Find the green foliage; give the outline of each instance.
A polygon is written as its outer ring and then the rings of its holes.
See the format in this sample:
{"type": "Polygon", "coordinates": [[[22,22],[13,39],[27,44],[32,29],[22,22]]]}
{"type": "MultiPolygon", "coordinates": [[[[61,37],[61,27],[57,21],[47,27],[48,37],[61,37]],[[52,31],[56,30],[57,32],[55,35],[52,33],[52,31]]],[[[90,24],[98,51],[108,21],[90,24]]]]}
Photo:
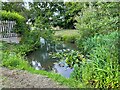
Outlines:
{"type": "Polygon", "coordinates": [[[15,12],[8,12],[10,11],[6,12],[8,11],[2,11],[1,9],[0,13],[2,18],[0,19],[5,20],[15,20],[19,23],[21,23],[25,21],[25,18],[22,16],[15,12]]]}
{"type": "Polygon", "coordinates": [[[81,42],[81,44],[79,44],[79,48],[83,51],[81,52],[87,54],[93,53],[92,52],[95,48],[93,47],[97,47],[105,45],[110,48],[112,49],[113,46],[112,45],[114,42],[114,45],[118,44],[118,32],[117,31],[115,32],[110,33],[112,34],[104,35],[95,35],[94,37],[88,38],[84,41],[81,42]]]}
{"type": "Polygon", "coordinates": [[[73,35],[69,36],[63,36],[62,39],[64,41],[72,43],[75,43],[77,37],[73,35]]]}
{"type": "Polygon", "coordinates": [[[64,2],[66,3],[62,2],[32,2],[34,3],[30,3],[30,12],[34,12],[35,13],[31,13],[31,21],[33,21],[34,22],[37,16],[38,17],[40,16],[44,18],[43,22],[45,22],[44,25],[47,21],[51,26],[55,27],[58,26],[62,28],[68,29],[72,29],[75,28],[74,25],[75,21],[76,23],[75,16],[79,14],[77,13],[80,12],[83,6],[83,3],[73,2],[64,2]]]}
{"type": "Polygon", "coordinates": [[[119,17],[119,13],[115,10],[117,9],[119,4],[117,3],[99,3],[98,5],[94,6],[94,5],[90,8],[86,8],[82,10],[83,11],[78,14],[80,15],[76,17],[77,23],[75,24],[77,29],[80,31],[80,39],[82,39],[90,37],[95,35],[96,34],[107,34],[113,31],[117,31],[120,24],[118,21],[119,17]],[[112,10],[112,14],[111,12],[112,10]]]}
{"type": "Polygon", "coordinates": [[[35,20],[35,27],[39,30],[44,30],[50,28],[50,26],[48,22],[46,22],[44,17],[40,16],[38,16],[35,20]]]}
{"type": "Polygon", "coordinates": [[[40,34],[41,34],[40,31],[36,30],[32,30],[24,34],[21,40],[22,45],[23,43],[26,44],[34,46],[36,46],[40,45],[40,40],[39,42],[40,34]]]}
{"type": "Polygon", "coordinates": [[[22,55],[25,55],[31,51],[35,50],[34,49],[33,47],[27,44],[22,44],[17,46],[15,46],[17,47],[13,49],[13,51],[22,55]]]}
{"type": "Polygon", "coordinates": [[[63,41],[71,43],[75,43],[77,37],[73,35],[69,36],[67,35],[63,35],[65,36],[58,35],[57,37],[56,35],[56,40],[61,41],[63,41]]]}
{"type": "Polygon", "coordinates": [[[26,6],[25,8],[23,0],[20,1],[22,2],[2,2],[1,4],[2,10],[4,10],[8,12],[8,11],[12,12],[16,12],[23,16],[28,20],[28,19],[30,15],[30,13],[28,9],[26,9],[26,6]]]}
{"type": "Polygon", "coordinates": [[[52,36],[53,33],[51,29],[50,30],[49,25],[45,24],[44,26],[42,20],[43,19],[45,18],[42,18],[38,17],[35,22],[35,29],[34,30],[30,30],[25,32],[24,33],[22,36],[21,40],[20,45],[16,46],[16,48],[14,50],[15,52],[20,53],[23,55],[30,52],[30,51],[34,51],[36,49],[40,46],[40,37],[42,37],[46,40],[49,41],[47,40],[52,40],[53,38],[53,34],[52,36]]]}
{"type": "Polygon", "coordinates": [[[45,22],[45,18],[44,18],[40,16],[36,18],[34,25],[36,32],[37,32],[41,35],[38,36],[40,36],[49,41],[49,40],[53,40],[53,33],[54,33],[50,26],[48,22],[45,22]]]}
{"type": "Polygon", "coordinates": [[[5,52],[1,55],[3,55],[2,60],[2,66],[4,66],[12,69],[15,68],[13,69],[17,68],[20,69],[24,69],[24,70],[28,68],[29,67],[28,62],[23,59],[23,56],[22,58],[20,54],[17,54],[13,52],[5,52]]]}
{"type": "Polygon", "coordinates": [[[72,77],[77,79],[84,83],[89,87],[104,88],[117,88],[119,87],[118,80],[119,73],[118,70],[119,65],[118,62],[118,31],[117,33],[119,24],[118,20],[119,15],[118,8],[119,4],[117,3],[94,3],[92,7],[86,8],[84,8],[80,14],[80,16],[77,16],[76,19],[77,20],[76,27],[80,32],[80,37],[77,42],[78,44],[78,46],[81,51],[88,59],[86,62],[81,64],[80,67],[77,65],[76,64],[75,69],[72,75],[72,77]]]}
{"type": "Polygon", "coordinates": [[[84,50],[88,52],[88,56],[86,56],[90,59],[86,60],[86,62],[82,62],[80,66],[76,65],[74,69],[75,69],[72,75],[72,77],[77,79],[89,86],[97,88],[118,88],[119,86],[118,81],[118,77],[120,73],[118,71],[119,64],[118,63],[118,32],[112,32],[111,34],[107,35],[102,35],[96,36],[89,38],[85,41],[83,42],[84,44],[83,46],[84,50]]]}
{"type": "Polygon", "coordinates": [[[24,33],[26,28],[25,19],[24,17],[15,12],[8,12],[10,11],[6,12],[8,11],[2,11],[1,9],[0,14],[0,16],[3,18],[0,18],[0,20],[4,20],[2,21],[7,20],[12,21],[16,21],[15,30],[17,33],[23,34],[24,33]]]}
{"type": "Polygon", "coordinates": [[[32,30],[30,31],[26,33],[25,32],[23,36],[22,36],[20,44],[15,46],[16,47],[12,49],[14,50],[11,50],[17,53],[21,53],[19,54],[25,55],[30,52],[36,50],[40,45],[40,32],[37,30],[32,30]]]}
{"type": "Polygon", "coordinates": [[[35,13],[31,13],[31,21],[34,22],[37,16],[38,18],[39,16],[45,19],[42,21],[45,22],[44,24],[46,24],[46,22],[50,25],[57,26],[57,25],[62,26],[64,26],[63,16],[64,14],[64,6],[63,8],[64,4],[63,2],[32,2],[34,3],[30,3],[30,11],[35,13]],[[54,14],[57,13],[57,15],[54,14]]]}
{"type": "Polygon", "coordinates": [[[59,58],[61,60],[65,61],[69,67],[73,68],[74,66],[74,65],[78,64],[76,65],[80,65],[82,63],[80,62],[85,62],[86,60],[84,56],[78,51],[74,50],[71,50],[67,49],[69,50],[65,50],[62,52],[55,53],[51,56],[54,57],[59,58]]]}
{"type": "Polygon", "coordinates": [[[64,28],[68,28],[66,29],[70,28],[68,29],[72,28],[71,29],[75,28],[74,23],[76,22],[75,18],[76,14],[77,16],[79,11],[80,12],[82,10],[84,3],[82,2],[83,3],[79,2],[65,2],[65,9],[64,7],[65,11],[64,15],[65,19],[64,24],[65,22],[64,28]]]}

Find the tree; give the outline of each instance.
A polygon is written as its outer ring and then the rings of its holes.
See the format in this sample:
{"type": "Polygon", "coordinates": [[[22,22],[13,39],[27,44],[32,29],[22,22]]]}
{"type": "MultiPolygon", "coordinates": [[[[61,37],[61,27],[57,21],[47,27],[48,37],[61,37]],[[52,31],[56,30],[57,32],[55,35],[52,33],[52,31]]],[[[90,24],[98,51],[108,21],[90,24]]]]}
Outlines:
{"type": "Polygon", "coordinates": [[[98,3],[93,3],[92,7],[84,8],[79,14],[76,18],[77,23],[75,24],[77,29],[80,31],[81,38],[87,38],[95,35],[96,34],[107,34],[113,31],[117,31],[120,24],[118,20],[119,18],[119,10],[118,12],[119,3],[102,3],[96,2],[98,3]]]}
{"type": "Polygon", "coordinates": [[[64,21],[63,18],[64,14],[63,16],[64,12],[64,6],[63,8],[64,4],[63,2],[33,2],[35,3],[30,3],[30,11],[35,13],[31,13],[31,20],[34,24],[36,17],[40,16],[42,16],[40,17],[44,19],[44,23],[48,23],[53,26],[58,26],[56,25],[60,26],[64,26],[63,21],[64,21]]]}
{"type": "Polygon", "coordinates": [[[75,28],[74,25],[75,21],[76,23],[75,16],[78,15],[78,12],[81,12],[82,7],[83,9],[84,3],[79,3],[81,2],[77,3],[79,2],[66,2],[65,5],[65,27],[63,28],[73,28],[71,29],[75,28]]]}
{"type": "Polygon", "coordinates": [[[13,12],[16,12],[20,14],[26,18],[26,20],[28,20],[30,16],[28,15],[30,14],[29,10],[25,8],[24,2],[23,1],[21,2],[2,2],[2,10],[13,12]]]}

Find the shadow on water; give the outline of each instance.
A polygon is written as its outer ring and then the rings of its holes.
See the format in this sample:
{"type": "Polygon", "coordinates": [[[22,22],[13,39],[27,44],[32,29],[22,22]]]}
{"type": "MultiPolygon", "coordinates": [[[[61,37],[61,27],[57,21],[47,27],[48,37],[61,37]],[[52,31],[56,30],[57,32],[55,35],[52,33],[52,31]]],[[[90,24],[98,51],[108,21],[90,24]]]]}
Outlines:
{"type": "Polygon", "coordinates": [[[58,42],[60,43],[54,44],[47,43],[43,45],[42,45],[35,51],[31,53],[27,56],[29,63],[37,70],[42,70],[40,69],[48,71],[53,71],[60,74],[65,77],[69,78],[71,73],[73,70],[73,68],[68,67],[64,61],[60,61],[59,59],[50,57],[50,54],[56,52],[62,52],[64,50],[68,49],[72,50],[76,50],[77,49],[75,45],[74,44],[66,43],[58,42]]]}

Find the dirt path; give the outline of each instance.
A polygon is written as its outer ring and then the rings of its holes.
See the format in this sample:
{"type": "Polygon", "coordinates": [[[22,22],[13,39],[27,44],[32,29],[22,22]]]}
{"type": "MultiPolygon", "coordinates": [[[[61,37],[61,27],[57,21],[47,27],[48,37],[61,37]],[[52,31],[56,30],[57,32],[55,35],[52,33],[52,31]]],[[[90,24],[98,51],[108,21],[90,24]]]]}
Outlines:
{"type": "Polygon", "coordinates": [[[26,71],[18,70],[10,70],[6,68],[1,68],[0,66],[0,83],[2,83],[2,85],[0,85],[1,89],[2,87],[9,88],[65,88],[65,86],[62,86],[57,83],[54,81],[53,81],[45,76],[34,74],[32,74],[26,71]]]}

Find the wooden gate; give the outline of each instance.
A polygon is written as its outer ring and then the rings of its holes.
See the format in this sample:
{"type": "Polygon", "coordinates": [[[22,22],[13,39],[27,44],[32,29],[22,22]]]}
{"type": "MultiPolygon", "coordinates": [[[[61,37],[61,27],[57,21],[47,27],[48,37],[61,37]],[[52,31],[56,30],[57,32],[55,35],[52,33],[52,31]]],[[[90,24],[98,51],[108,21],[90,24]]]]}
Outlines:
{"type": "Polygon", "coordinates": [[[16,35],[18,34],[14,33],[13,28],[16,23],[15,21],[9,21],[5,20],[7,21],[0,21],[0,34],[1,38],[8,38],[18,36],[16,35]]]}

